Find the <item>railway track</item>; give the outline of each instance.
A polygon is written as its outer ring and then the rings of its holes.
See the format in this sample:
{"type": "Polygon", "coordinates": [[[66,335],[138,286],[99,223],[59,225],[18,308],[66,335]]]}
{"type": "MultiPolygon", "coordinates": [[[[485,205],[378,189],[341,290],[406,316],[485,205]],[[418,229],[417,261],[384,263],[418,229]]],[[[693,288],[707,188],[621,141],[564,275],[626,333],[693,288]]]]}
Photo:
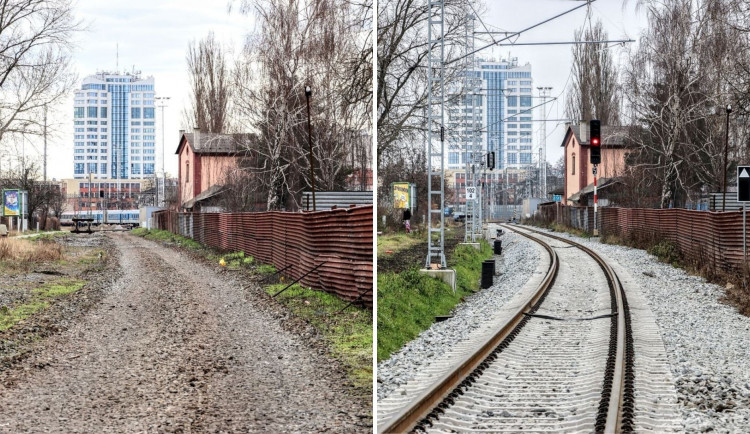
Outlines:
{"type": "Polygon", "coordinates": [[[477,351],[455,364],[436,381],[379,423],[378,432],[431,431],[451,432],[532,430],[537,431],[576,430],[606,432],[629,431],[633,429],[634,409],[634,356],[627,300],[618,277],[602,258],[586,247],[550,234],[514,227],[513,230],[540,243],[549,255],[547,272],[537,288],[477,351]]]}

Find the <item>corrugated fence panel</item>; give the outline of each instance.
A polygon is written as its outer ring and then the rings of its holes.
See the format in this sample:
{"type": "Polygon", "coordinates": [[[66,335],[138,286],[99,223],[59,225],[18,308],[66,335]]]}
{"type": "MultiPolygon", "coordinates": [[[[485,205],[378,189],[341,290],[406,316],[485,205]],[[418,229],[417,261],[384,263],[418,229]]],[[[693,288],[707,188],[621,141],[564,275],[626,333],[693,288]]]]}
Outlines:
{"type": "Polygon", "coordinates": [[[253,213],[179,213],[171,211],[161,211],[154,214],[156,227],[191,238],[205,245],[227,251],[242,251],[261,262],[274,265],[279,270],[286,268],[283,274],[292,279],[303,277],[300,284],[333,293],[345,300],[361,299],[372,309],[373,295],[373,206],[356,207],[305,213],[273,212],[253,213]]]}
{"type": "MultiPolygon", "coordinates": [[[[627,238],[640,239],[667,240],[675,244],[689,261],[716,269],[728,271],[742,266],[744,261],[743,242],[743,224],[741,211],[713,212],[682,209],[650,209],[601,207],[598,217],[602,235],[614,235],[627,238]]],[[[547,222],[557,222],[591,232],[593,208],[587,207],[562,206],[552,204],[540,206],[540,218],[547,222]]]]}

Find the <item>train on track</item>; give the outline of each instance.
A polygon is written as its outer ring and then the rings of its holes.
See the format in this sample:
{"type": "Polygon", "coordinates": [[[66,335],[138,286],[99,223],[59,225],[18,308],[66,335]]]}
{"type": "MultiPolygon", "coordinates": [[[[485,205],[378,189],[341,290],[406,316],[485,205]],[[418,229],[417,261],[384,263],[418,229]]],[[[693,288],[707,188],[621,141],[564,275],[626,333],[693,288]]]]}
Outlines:
{"type": "Polygon", "coordinates": [[[92,225],[107,224],[116,224],[133,227],[140,225],[140,212],[136,209],[130,209],[128,210],[106,210],[70,212],[65,212],[61,215],[60,224],[64,226],[73,226],[73,218],[93,218],[92,225]]]}

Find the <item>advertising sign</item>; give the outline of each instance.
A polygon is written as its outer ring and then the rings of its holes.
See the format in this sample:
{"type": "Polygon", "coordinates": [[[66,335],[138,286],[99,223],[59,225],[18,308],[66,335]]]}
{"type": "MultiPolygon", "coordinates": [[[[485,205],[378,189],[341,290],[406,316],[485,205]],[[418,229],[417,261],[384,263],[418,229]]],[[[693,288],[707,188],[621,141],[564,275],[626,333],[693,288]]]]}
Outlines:
{"type": "Polygon", "coordinates": [[[410,183],[406,182],[393,182],[392,186],[394,205],[394,209],[405,209],[410,207],[410,194],[411,190],[410,187],[410,183]]]}
{"type": "Polygon", "coordinates": [[[3,204],[3,216],[19,216],[20,207],[19,209],[20,199],[19,190],[14,189],[12,190],[2,190],[3,204]]]}

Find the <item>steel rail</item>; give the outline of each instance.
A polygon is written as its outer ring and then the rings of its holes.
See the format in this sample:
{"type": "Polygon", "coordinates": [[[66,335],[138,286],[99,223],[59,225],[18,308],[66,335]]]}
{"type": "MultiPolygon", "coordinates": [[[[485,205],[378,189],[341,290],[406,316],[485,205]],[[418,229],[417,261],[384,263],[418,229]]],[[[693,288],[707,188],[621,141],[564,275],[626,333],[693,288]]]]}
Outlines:
{"type": "Polygon", "coordinates": [[[472,375],[477,368],[484,370],[481,366],[490,355],[508,338],[513,339],[520,332],[520,328],[528,321],[529,317],[525,315],[529,310],[535,310],[554,282],[559,270],[559,264],[557,253],[548,245],[529,235],[516,231],[522,235],[536,241],[546,249],[550,257],[550,266],[540,286],[524,304],[473,354],[466,357],[450,372],[445,374],[417,397],[410,406],[405,408],[378,427],[378,433],[398,433],[412,431],[418,423],[427,417],[446,398],[453,394],[456,387],[474,382],[472,375]]]}
{"type": "MultiPolygon", "coordinates": [[[[539,287],[526,303],[483,344],[478,351],[462,360],[452,371],[445,374],[435,383],[419,395],[410,405],[378,427],[378,433],[405,432],[413,430],[441,412],[446,400],[450,403],[461,393],[460,387],[469,386],[488,365],[486,359],[494,360],[493,355],[505,348],[515,337],[529,318],[528,314],[536,311],[554,282],[559,268],[557,254],[549,244],[516,228],[505,225],[500,225],[538,243],[545,248],[550,256],[550,268],[539,287]]],[[[591,256],[603,271],[608,282],[612,299],[612,319],[610,353],[607,360],[607,365],[595,428],[597,432],[613,433],[631,429],[633,413],[632,340],[629,332],[631,327],[626,327],[627,303],[621,283],[613,269],[597,254],[587,247],[573,241],[544,232],[528,228],[522,229],[575,246],[591,256]],[[630,352],[630,377],[628,377],[626,358],[630,352]]]]}
{"type": "MultiPolygon", "coordinates": [[[[621,432],[623,424],[623,411],[625,407],[632,406],[632,353],[630,357],[630,366],[626,366],[626,357],[628,357],[626,346],[632,346],[632,338],[630,334],[630,327],[626,325],[626,316],[629,321],[624,290],[618,277],[614,271],[601,257],[588,247],[568,239],[530,228],[523,229],[575,246],[588,254],[597,262],[604,272],[608,281],[616,303],[616,349],[614,353],[614,360],[610,357],[608,365],[614,362],[612,366],[608,366],[608,372],[605,372],[605,383],[609,379],[610,385],[605,384],[600,409],[606,404],[606,417],[603,424],[596,427],[598,432],[612,433],[621,432]],[[629,389],[628,394],[625,389],[629,389]]],[[[626,423],[632,426],[632,407],[626,423]]]]}

